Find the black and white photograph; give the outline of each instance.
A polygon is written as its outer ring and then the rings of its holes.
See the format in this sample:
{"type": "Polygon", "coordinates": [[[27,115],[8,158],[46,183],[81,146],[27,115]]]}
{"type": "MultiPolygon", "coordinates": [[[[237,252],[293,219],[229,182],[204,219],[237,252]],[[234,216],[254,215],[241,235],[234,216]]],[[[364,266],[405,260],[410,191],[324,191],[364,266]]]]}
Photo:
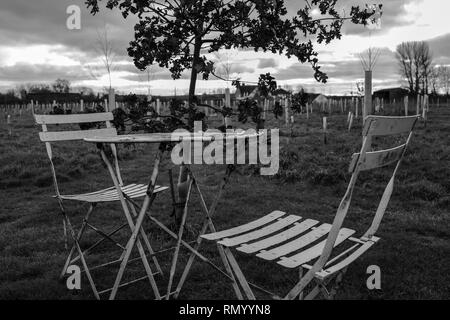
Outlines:
{"type": "Polygon", "coordinates": [[[113,300],[142,301],[171,300],[173,318],[277,317],[285,304],[299,313],[306,300],[450,300],[450,2],[447,0],[0,0],[0,301],[47,300],[113,300]]]}

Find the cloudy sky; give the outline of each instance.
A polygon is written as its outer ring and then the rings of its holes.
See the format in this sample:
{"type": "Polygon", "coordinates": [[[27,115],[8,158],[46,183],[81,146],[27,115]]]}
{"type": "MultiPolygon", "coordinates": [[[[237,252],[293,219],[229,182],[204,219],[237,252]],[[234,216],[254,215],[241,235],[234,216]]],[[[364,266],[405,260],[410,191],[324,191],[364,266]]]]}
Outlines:
{"type": "MultiPolygon", "coordinates": [[[[129,41],[133,39],[134,17],[124,20],[117,10],[111,11],[102,7],[101,12],[93,18],[85,8],[82,0],[0,0],[0,92],[21,84],[53,81],[57,78],[69,79],[73,86],[88,86],[99,90],[109,84],[101,63],[97,41],[99,32],[106,26],[116,55],[112,84],[120,92],[146,92],[148,87],[147,74],[138,71],[126,53],[129,41]],[[81,30],[67,30],[67,7],[74,4],[81,6],[81,30]]],[[[383,5],[382,29],[371,31],[361,26],[346,25],[342,39],[327,46],[318,47],[320,62],[330,78],[327,85],[317,84],[312,77],[312,70],[309,65],[302,65],[295,60],[273,54],[237,51],[221,52],[222,61],[228,60],[231,66],[232,76],[255,82],[259,74],[269,72],[276,77],[280,85],[288,85],[294,88],[302,86],[311,91],[327,93],[349,93],[354,90],[356,82],[362,79],[364,73],[357,55],[370,47],[379,48],[381,54],[374,72],[374,87],[379,88],[397,86],[400,80],[394,54],[396,45],[404,41],[425,40],[429,42],[437,64],[450,65],[450,26],[447,15],[450,10],[450,0],[379,0],[383,5]]],[[[150,86],[153,94],[172,94],[176,88],[178,94],[186,92],[188,85],[187,75],[176,81],[172,80],[168,71],[152,66],[150,86]]],[[[225,87],[225,83],[219,80],[199,81],[197,93],[206,92],[225,87]]],[[[304,5],[303,0],[285,0],[290,14],[294,14],[298,8],[304,5]]],[[[341,6],[348,8],[352,5],[363,5],[368,1],[356,0],[339,0],[341,6]]]]}

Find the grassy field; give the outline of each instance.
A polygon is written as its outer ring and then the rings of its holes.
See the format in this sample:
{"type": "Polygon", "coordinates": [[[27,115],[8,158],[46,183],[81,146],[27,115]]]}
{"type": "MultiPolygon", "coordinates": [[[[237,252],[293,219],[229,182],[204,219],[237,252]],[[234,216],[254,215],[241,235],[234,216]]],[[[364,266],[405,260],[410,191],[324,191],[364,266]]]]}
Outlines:
{"type": "MultiPolygon", "coordinates": [[[[378,235],[383,239],[349,269],[337,299],[450,299],[450,210],[450,108],[432,108],[427,125],[419,123],[407,156],[399,173],[394,193],[378,235]],[[371,265],[380,265],[382,291],[369,291],[366,286],[366,268],[371,265]]],[[[71,293],[58,278],[66,256],[63,238],[62,225],[57,201],[51,198],[53,191],[50,169],[44,146],[40,141],[31,115],[13,116],[12,136],[9,136],[4,117],[0,121],[0,288],[0,299],[93,299],[85,278],[81,292],[71,293]]],[[[321,130],[321,117],[315,113],[310,120],[297,116],[293,138],[282,137],[280,172],[276,177],[261,177],[244,168],[233,175],[214,220],[217,228],[221,229],[254,219],[277,209],[326,222],[331,222],[349,178],[346,170],[352,153],[359,150],[361,141],[361,125],[357,125],[348,133],[346,127],[346,115],[334,114],[328,117],[329,127],[328,144],[324,145],[321,130]]],[[[57,146],[55,151],[57,168],[62,194],[85,192],[113,185],[94,147],[83,143],[57,146]]],[[[392,168],[388,168],[362,176],[345,225],[363,232],[367,229],[392,168]]],[[[232,288],[224,277],[205,264],[195,263],[179,299],[234,299],[232,288]]],[[[288,272],[270,263],[266,263],[238,254],[244,270],[250,271],[250,279],[282,294],[297,280],[296,272],[288,272]]],[[[153,158],[151,149],[143,146],[133,148],[121,146],[120,151],[121,165],[125,182],[147,183],[153,158]]],[[[114,226],[123,223],[124,219],[118,203],[99,206],[93,219],[97,225],[103,225],[105,230],[112,230],[114,226]]],[[[215,185],[220,181],[223,167],[204,166],[193,168],[211,203],[215,185]]],[[[149,283],[142,282],[119,291],[119,299],[152,299],[149,283]]],[[[169,192],[158,197],[154,207],[155,215],[168,224],[172,222],[169,192]]],[[[159,250],[174,242],[152,225],[145,224],[155,249],[159,250]]],[[[101,289],[111,287],[118,266],[94,272],[94,276],[101,289]]],[[[116,258],[119,252],[106,244],[87,259],[90,264],[104,262],[108,258],[116,258]]],[[[199,206],[192,205],[188,222],[189,226],[188,238],[193,238],[202,220],[199,206]]],[[[75,203],[67,203],[71,218],[76,225],[80,222],[88,206],[75,203]]],[[[142,265],[137,261],[127,270],[126,279],[144,275],[142,265]]],[[[220,264],[215,246],[208,244],[203,247],[203,253],[220,264]]],[[[171,257],[164,253],[160,259],[163,269],[168,271],[171,257]]],[[[166,160],[160,182],[167,185],[168,177],[165,170],[171,166],[166,160]]],[[[97,236],[89,231],[82,244],[89,245],[97,236]]],[[[167,274],[157,279],[161,289],[166,287],[167,274]]],[[[189,253],[182,250],[180,269],[189,253]]],[[[268,123],[268,127],[276,126],[280,121],[273,120],[268,123]]],[[[124,231],[118,238],[124,242],[128,233],[124,231]]]]}

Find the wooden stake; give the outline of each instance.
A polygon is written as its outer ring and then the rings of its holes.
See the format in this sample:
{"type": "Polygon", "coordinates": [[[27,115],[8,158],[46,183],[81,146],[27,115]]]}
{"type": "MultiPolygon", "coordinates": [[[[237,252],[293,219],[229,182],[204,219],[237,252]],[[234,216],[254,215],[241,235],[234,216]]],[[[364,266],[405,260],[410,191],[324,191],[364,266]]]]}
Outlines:
{"type": "Polygon", "coordinates": [[[290,123],[289,119],[290,121],[289,106],[289,99],[287,98],[286,97],[284,105],[285,113],[285,122],[288,127],[290,123]]]}
{"type": "Polygon", "coordinates": [[[404,99],[405,116],[408,116],[408,111],[409,101],[409,97],[407,96],[405,96],[404,99]]]}
{"type": "Polygon", "coordinates": [[[11,116],[9,113],[7,116],[7,123],[9,136],[13,135],[12,134],[11,121],[11,116]]]}
{"type": "Polygon", "coordinates": [[[417,94],[416,109],[416,115],[420,115],[420,103],[421,97],[420,99],[420,94],[417,94]]]}
{"type": "Polygon", "coordinates": [[[363,120],[364,122],[366,117],[372,114],[372,71],[365,71],[365,96],[364,101],[363,116],[363,120]]]}
{"type": "MultiPolygon", "coordinates": [[[[225,90],[225,107],[230,108],[231,108],[231,99],[230,90],[231,89],[227,88],[225,90]]],[[[229,121],[228,117],[224,117],[224,122],[225,128],[228,128],[229,122],[229,121]]]]}
{"type": "Polygon", "coordinates": [[[353,123],[354,117],[353,113],[350,113],[350,117],[349,122],[348,131],[351,131],[353,123]]]}
{"type": "Polygon", "coordinates": [[[111,112],[116,108],[115,99],[115,90],[112,88],[110,88],[108,93],[109,99],[108,111],[112,111],[111,112]]]}
{"type": "Polygon", "coordinates": [[[159,117],[161,110],[161,103],[160,99],[157,99],[156,102],[156,111],[158,115],[157,120],[160,120],[160,117],[159,117]]]}

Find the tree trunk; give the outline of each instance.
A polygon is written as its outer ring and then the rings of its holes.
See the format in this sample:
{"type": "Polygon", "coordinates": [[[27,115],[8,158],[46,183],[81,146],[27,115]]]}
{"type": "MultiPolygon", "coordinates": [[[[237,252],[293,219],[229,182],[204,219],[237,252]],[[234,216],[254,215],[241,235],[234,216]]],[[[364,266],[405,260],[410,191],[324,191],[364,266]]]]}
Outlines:
{"type": "MultiPolygon", "coordinates": [[[[193,105],[196,87],[196,83],[198,74],[197,65],[199,61],[200,54],[201,48],[202,43],[200,38],[197,38],[195,42],[193,60],[191,72],[190,86],[189,90],[188,107],[190,111],[188,117],[188,121],[189,127],[193,128],[194,124],[192,109],[194,109],[193,105]]],[[[181,166],[179,172],[177,187],[178,193],[178,205],[175,211],[175,221],[177,225],[179,225],[183,214],[184,206],[186,202],[189,182],[188,177],[188,172],[187,167],[181,166]]]]}

